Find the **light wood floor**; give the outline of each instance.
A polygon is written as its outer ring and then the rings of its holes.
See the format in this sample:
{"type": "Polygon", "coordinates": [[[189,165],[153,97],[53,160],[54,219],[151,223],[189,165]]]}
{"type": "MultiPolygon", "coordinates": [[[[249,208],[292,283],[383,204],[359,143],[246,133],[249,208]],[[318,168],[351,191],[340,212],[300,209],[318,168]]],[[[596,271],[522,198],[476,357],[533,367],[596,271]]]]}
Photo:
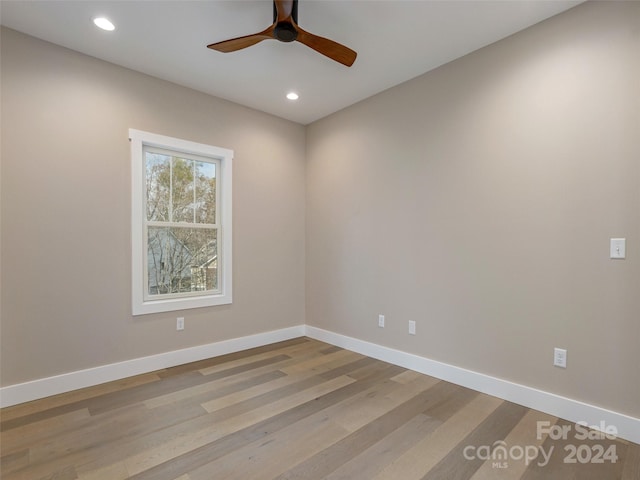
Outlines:
{"type": "Polygon", "coordinates": [[[410,480],[415,479],[555,479],[640,480],[640,446],[619,440],[598,439],[577,442],[575,425],[530,409],[310,339],[302,338],[127,379],[4,409],[1,413],[1,476],[3,480],[76,479],[135,480],[308,479],[410,480]],[[537,436],[537,421],[571,430],[566,441],[537,436]],[[617,455],[616,462],[580,464],[578,460],[597,457],[601,449],[617,455]],[[499,451],[499,447],[507,448],[507,459],[486,459],[499,451]],[[578,450],[575,463],[564,463],[574,445],[578,450]],[[538,458],[525,463],[522,452],[538,453],[538,458]],[[552,450],[546,465],[540,452],[552,450]]]}

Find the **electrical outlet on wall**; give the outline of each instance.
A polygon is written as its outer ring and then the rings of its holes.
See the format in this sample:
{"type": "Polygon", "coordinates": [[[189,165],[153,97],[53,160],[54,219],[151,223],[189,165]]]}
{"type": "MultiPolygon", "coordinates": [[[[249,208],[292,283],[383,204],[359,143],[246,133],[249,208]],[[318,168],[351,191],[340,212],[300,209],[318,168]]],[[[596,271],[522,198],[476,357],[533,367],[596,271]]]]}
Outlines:
{"type": "Polygon", "coordinates": [[[408,329],[408,333],[411,335],[416,335],[416,322],[414,321],[409,321],[408,329]]]}
{"type": "Polygon", "coordinates": [[[566,349],[554,348],[554,366],[560,367],[562,368],[566,368],[567,364],[567,351],[566,349]]]}
{"type": "Polygon", "coordinates": [[[379,315],[378,320],[378,325],[380,328],[384,328],[385,326],[385,316],[383,315],[379,315]]]}
{"type": "Polygon", "coordinates": [[[177,318],[176,329],[177,331],[181,331],[184,330],[185,325],[184,321],[184,317],[179,317],[177,318]]]}

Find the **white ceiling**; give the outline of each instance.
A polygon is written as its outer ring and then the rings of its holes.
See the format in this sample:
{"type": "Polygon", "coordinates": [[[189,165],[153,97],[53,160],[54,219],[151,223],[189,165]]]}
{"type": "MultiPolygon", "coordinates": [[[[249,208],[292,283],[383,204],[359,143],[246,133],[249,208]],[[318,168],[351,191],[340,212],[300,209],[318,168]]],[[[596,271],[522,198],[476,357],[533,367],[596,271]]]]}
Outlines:
{"type": "Polygon", "coordinates": [[[232,0],[186,1],[0,0],[0,21],[5,26],[101,59],[303,124],[307,124],[516,32],[578,4],[583,0],[438,0],[299,0],[299,24],[306,30],[344,44],[359,52],[355,63],[350,69],[332,61],[301,44],[266,41],[244,50],[226,54],[206,49],[207,44],[264,30],[272,21],[272,2],[268,0],[232,0]],[[115,32],[98,30],[91,21],[95,16],[108,16],[116,26],[115,32]],[[292,89],[301,95],[295,103],[285,99],[285,94],[292,89]]]}

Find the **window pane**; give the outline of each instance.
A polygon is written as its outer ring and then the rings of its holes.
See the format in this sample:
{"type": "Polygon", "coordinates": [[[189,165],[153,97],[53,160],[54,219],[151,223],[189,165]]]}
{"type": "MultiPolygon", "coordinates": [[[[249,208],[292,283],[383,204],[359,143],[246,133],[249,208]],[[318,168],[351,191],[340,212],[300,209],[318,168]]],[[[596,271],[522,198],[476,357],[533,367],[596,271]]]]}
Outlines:
{"type": "Polygon", "coordinates": [[[194,161],[177,157],[173,157],[172,174],[172,186],[173,200],[172,209],[173,213],[171,221],[176,222],[185,222],[194,223],[194,161]]]}
{"type": "Polygon", "coordinates": [[[170,227],[148,227],[148,250],[147,254],[148,268],[148,295],[159,295],[164,294],[214,290],[218,290],[217,257],[217,229],[202,229],[170,227]]]}
{"type": "Polygon", "coordinates": [[[195,218],[195,223],[203,223],[216,224],[216,164],[205,162],[196,162],[196,189],[195,218]]]}
{"type": "Polygon", "coordinates": [[[147,219],[153,221],[169,221],[169,206],[171,174],[170,171],[170,156],[156,153],[145,152],[146,174],[146,201],[147,219]]]}

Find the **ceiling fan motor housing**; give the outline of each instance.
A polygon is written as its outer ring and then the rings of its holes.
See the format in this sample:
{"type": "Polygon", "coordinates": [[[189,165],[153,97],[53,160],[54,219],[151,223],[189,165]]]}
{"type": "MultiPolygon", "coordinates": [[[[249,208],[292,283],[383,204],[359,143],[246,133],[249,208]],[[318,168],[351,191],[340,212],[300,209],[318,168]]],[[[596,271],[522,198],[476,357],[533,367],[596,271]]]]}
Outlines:
{"type": "Polygon", "coordinates": [[[291,42],[296,40],[298,33],[293,24],[286,22],[279,22],[276,26],[274,30],[274,35],[277,40],[284,42],[291,42]]]}

